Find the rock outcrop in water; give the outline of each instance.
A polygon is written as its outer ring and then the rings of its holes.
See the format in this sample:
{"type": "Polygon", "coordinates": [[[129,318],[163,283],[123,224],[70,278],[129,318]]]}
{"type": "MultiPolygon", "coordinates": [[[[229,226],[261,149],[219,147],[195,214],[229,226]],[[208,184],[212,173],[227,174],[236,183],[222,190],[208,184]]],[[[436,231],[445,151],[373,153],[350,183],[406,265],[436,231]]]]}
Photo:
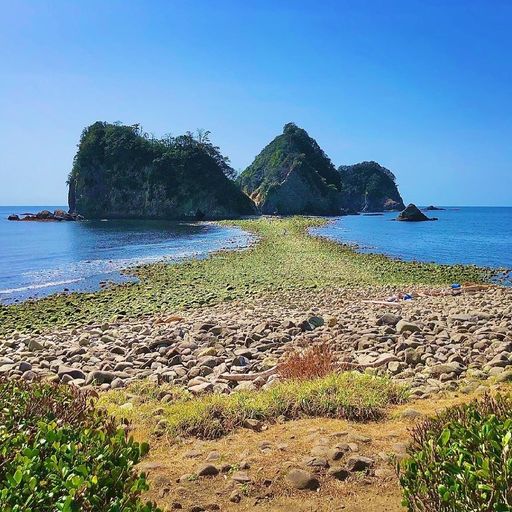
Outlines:
{"type": "Polygon", "coordinates": [[[369,161],[347,166],[340,166],[338,169],[341,175],[343,194],[344,207],[348,210],[361,212],[402,211],[405,207],[397,187],[394,174],[389,170],[373,161],[369,161]]]}
{"type": "Polygon", "coordinates": [[[446,209],[444,208],[438,207],[431,205],[424,208],[422,209],[425,211],[442,211],[446,209]]]}
{"type": "Polygon", "coordinates": [[[37,213],[25,213],[20,215],[16,214],[12,214],[8,216],[8,220],[13,221],[38,221],[42,222],[49,221],[73,221],[82,220],[83,217],[75,213],[69,213],[57,208],[53,213],[48,210],[43,210],[37,213]]]}
{"type": "Polygon", "coordinates": [[[239,182],[242,188],[254,201],[263,214],[299,214],[338,215],[346,213],[367,212],[379,212],[389,210],[401,211],[405,206],[396,185],[393,173],[375,162],[365,162],[348,166],[341,166],[337,172],[331,161],[313,138],[304,130],[289,122],[281,134],[266,146],[239,178],[239,182]]]}
{"type": "Polygon", "coordinates": [[[435,218],[430,218],[420,211],[415,205],[411,203],[399,214],[396,220],[401,221],[409,221],[416,222],[425,221],[438,220],[435,218]]]}
{"type": "Polygon", "coordinates": [[[195,137],[191,134],[159,140],[151,138],[142,132],[138,125],[127,126],[97,122],[84,130],[69,178],[69,192],[68,196],[70,212],[76,212],[88,218],[128,218],[207,219],[231,218],[254,213],[254,204],[227,176],[233,173],[228,161],[208,139],[208,131],[195,137]]]}
{"type": "Polygon", "coordinates": [[[289,123],[284,126],[283,133],[277,137],[264,148],[249,167],[243,171],[239,179],[242,190],[250,196],[263,214],[278,214],[282,215],[297,214],[335,215],[341,213],[340,195],[341,191],[341,178],[331,161],[317,143],[305,130],[300,128],[293,123],[289,123]]]}

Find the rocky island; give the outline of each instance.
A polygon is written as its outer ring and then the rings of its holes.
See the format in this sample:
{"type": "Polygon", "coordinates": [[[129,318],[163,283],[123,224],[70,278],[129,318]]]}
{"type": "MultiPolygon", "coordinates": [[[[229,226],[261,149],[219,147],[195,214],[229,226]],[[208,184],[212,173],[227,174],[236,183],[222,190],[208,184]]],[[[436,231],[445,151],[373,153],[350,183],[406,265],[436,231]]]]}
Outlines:
{"type": "Polygon", "coordinates": [[[340,166],[338,169],[341,175],[344,205],[347,210],[359,212],[370,213],[389,211],[400,211],[406,208],[397,187],[395,175],[388,169],[380,165],[377,162],[371,161],[345,166],[340,166]]]}
{"type": "Polygon", "coordinates": [[[196,138],[190,133],[181,136],[155,140],[142,132],[138,125],[130,126],[96,122],[83,131],[69,178],[69,194],[68,199],[70,212],[76,212],[88,218],[110,218],[191,219],[200,220],[238,217],[255,213],[254,205],[228,176],[233,172],[228,159],[209,141],[208,132],[201,132],[196,138]]]}
{"type": "Polygon", "coordinates": [[[268,144],[241,175],[238,181],[243,191],[249,195],[262,213],[285,215],[295,214],[336,215],[360,212],[379,212],[389,210],[401,210],[405,207],[395,182],[395,177],[392,172],[375,162],[365,162],[348,166],[341,166],[337,171],[329,158],[314,139],[310,137],[306,131],[293,123],[288,123],[281,134],[268,144]]]}
{"type": "Polygon", "coordinates": [[[315,140],[310,137],[306,131],[293,123],[289,123],[284,126],[283,132],[267,145],[248,168],[243,171],[238,180],[243,191],[249,195],[263,214],[272,214],[287,215],[294,214],[337,215],[341,213],[340,195],[342,189],[341,178],[331,161],[315,140]]]}
{"type": "MultiPolygon", "coordinates": [[[[362,212],[368,214],[386,211],[401,211],[405,207],[392,172],[374,161],[367,161],[352,165],[343,165],[337,169],[315,140],[303,129],[292,123],[285,124],[283,133],[269,143],[237,179],[229,161],[209,139],[209,132],[199,131],[196,137],[191,132],[181,136],[156,139],[145,134],[138,125],[128,126],[97,121],[83,131],[68,182],[69,213],[54,219],[99,218],[217,220],[256,214],[275,215],[294,215],[298,214],[335,216],[362,212]]],[[[40,220],[42,213],[23,220],[40,220]]]]}

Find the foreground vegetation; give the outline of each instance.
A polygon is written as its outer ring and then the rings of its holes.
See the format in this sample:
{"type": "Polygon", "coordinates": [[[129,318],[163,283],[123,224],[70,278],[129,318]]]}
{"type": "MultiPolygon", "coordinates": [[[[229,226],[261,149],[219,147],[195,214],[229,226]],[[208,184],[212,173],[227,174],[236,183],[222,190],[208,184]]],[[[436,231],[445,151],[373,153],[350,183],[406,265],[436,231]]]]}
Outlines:
{"type": "Polygon", "coordinates": [[[1,380],[0,385],[0,510],[7,512],[51,511],[69,512],[82,511],[127,512],[156,512],[160,510],[151,504],[142,504],[139,493],[148,489],[145,477],[136,475],[133,467],[147,451],[148,445],[133,442],[112,418],[94,408],[87,394],[69,386],[1,380]]]}
{"type": "Polygon", "coordinates": [[[512,399],[499,396],[495,399],[488,396],[482,400],[447,410],[434,419],[427,420],[415,428],[410,452],[411,458],[404,463],[400,479],[404,494],[404,503],[411,512],[452,512],[485,511],[503,512],[512,510],[512,399]]]}
{"type": "Polygon", "coordinates": [[[275,422],[278,418],[295,419],[302,417],[332,417],[358,421],[379,419],[386,406],[403,401],[406,395],[404,388],[387,379],[375,377],[354,372],[346,372],[312,380],[291,380],[280,383],[267,390],[236,392],[229,394],[208,394],[196,398],[176,388],[140,383],[126,389],[112,391],[100,397],[100,405],[106,408],[111,414],[151,425],[155,425],[155,409],[160,411],[159,429],[171,436],[194,436],[210,439],[222,436],[252,420],[275,422]],[[160,402],[160,398],[170,393],[174,399],[169,403],[160,402]],[[134,397],[130,407],[126,406],[130,397],[134,397]]]}
{"type": "Polygon", "coordinates": [[[296,290],[391,284],[422,284],[439,285],[454,282],[479,282],[487,278],[485,271],[473,267],[426,264],[393,260],[381,255],[357,254],[349,247],[309,235],[306,229],[324,224],[326,220],[301,217],[286,218],[263,218],[232,222],[259,237],[259,242],[249,250],[217,253],[205,259],[173,264],[162,263],[140,267],[134,271],[140,283],[120,285],[93,293],[60,295],[12,306],[0,306],[0,335],[15,331],[36,333],[54,327],[95,322],[111,321],[116,319],[169,312],[253,296],[264,293],[285,293],[296,290]]]}

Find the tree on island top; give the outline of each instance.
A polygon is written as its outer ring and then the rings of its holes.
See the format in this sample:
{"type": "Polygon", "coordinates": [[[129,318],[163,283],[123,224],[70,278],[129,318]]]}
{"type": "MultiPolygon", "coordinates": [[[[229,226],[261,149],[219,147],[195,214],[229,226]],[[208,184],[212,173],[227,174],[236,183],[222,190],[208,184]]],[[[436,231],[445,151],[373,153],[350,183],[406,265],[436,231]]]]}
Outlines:
{"type": "Polygon", "coordinates": [[[210,132],[200,129],[195,136],[191,131],[177,137],[169,136],[158,139],[144,132],[140,125],[127,126],[97,121],[83,131],[69,178],[69,209],[90,218],[167,218],[171,219],[192,218],[227,218],[254,213],[253,204],[231,179],[235,175],[228,160],[210,140],[210,132]]]}

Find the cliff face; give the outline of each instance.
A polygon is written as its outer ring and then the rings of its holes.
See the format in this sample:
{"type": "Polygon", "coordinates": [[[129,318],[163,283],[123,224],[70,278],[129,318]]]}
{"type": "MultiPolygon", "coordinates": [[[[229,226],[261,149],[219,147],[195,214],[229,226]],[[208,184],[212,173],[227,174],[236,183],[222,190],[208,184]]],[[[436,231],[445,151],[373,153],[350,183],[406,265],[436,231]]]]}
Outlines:
{"type": "Polygon", "coordinates": [[[227,159],[205,138],[198,140],[189,134],[164,140],[155,140],[142,135],[137,127],[115,125],[101,122],[97,122],[84,130],[69,178],[69,207],[71,212],[76,212],[88,218],[156,218],[179,219],[220,219],[252,214],[255,210],[252,201],[240,191],[236,184],[226,177],[226,171],[230,169],[227,159]]]}
{"type": "Polygon", "coordinates": [[[254,161],[239,177],[239,183],[243,191],[250,195],[263,214],[302,214],[335,215],[340,213],[339,195],[341,188],[341,179],[333,164],[316,142],[302,129],[290,122],[285,126],[282,134],[278,136],[264,148],[254,161]]]}
{"type": "Polygon", "coordinates": [[[339,166],[339,170],[341,178],[343,191],[343,196],[342,201],[345,208],[352,211],[371,212],[377,212],[394,210],[399,211],[403,210],[405,206],[398,190],[393,173],[372,160],[371,162],[363,162],[348,166],[339,166]]]}

